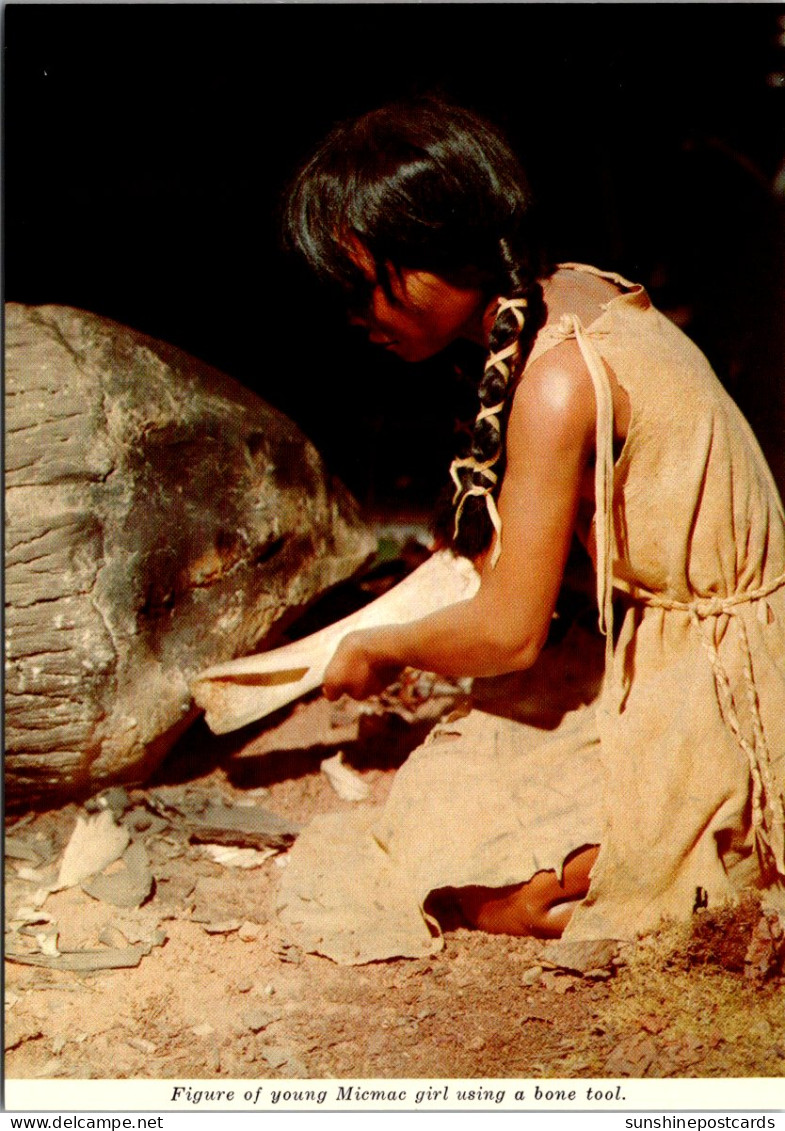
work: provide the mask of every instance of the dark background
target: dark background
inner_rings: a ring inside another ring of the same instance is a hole
[[[283,187],[332,122],[408,92],[439,90],[501,122],[528,167],[555,258],[591,262],[643,282],[704,349],[757,430],[778,475],[785,469],[783,190],[774,187],[785,158],[785,7],[768,4],[284,4],[236,5],[8,5],[5,10],[5,295],[10,301],[65,304],[95,311],[181,347],[243,381],[300,423],[341,477],[369,507],[422,505],[444,481],[454,440],[452,359],[407,366],[355,339],[278,245],[277,213]]]

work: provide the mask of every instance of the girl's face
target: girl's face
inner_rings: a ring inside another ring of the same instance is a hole
[[[404,268],[390,271],[391,297],[378,281],[371,256],[357,243],[352,248],[352,256],[371,288],[370,298],[364,311],[350,315],[350,323],[367,329],[369,340],[410,362],[421,361],[434,355],[459,338],[469,338],[476,341],[483,341],[483,316],[486,304],[480,290],[458,287],[429,272]]]

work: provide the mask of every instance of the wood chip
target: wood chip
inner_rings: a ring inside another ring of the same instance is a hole
[[[24,905],[17,908],[10,917],[10,922],[13,924],[33,925],[52,922],[52,916],[31,906]]]
[[[45,967],[51,969],[84,972],[135,967],[150,953],[154,946],[162,945],[166,936],[158,931],[154,939],[136,946],[112,949],[73,951],[64,951],[57,958],[39,954],[22,954],[6,951],[6,959],[17,963]]]
[[[128,945],[129,941],[117,927],[110,923],[103,927],[98,936],[98,941],[109,948],[117,949],[121,949]]]
[[[36,941],[42,954],[49,957],[58,958],[61,952],[57,948],[58,933],[56,932],[42,932],[35,934]]]
[[[202,815],[187,818],[188,832],[192,841],[261,849],[268,847],[283,848],[291,844],[298,834],[300,826],[261,807],[247,808],[237,808],[211,802]]]
[[[206,933],[211,934],[229,934],[239,930],[243,923],[238,919],[225,921],[201,923],[201,925]]]
[[[74,886],[91,876],[101,872],[123,854],[130,840],[130,835],[127,829],[116,824],[111,810],[104,810],[95,816],[87,819],[78,816],[76,825],[64,852],[54,890],[58,890]]]
[[[38,884],[46,883],[49,878],[46,870],[42,870],[37,868],[32,868],[25,865],[16,867],[16,873],[18,878],[26,882],[30,882]]]
[[[6,830],[6,836],[10,836],[12,833],[16,833],[30,824],[35,820],[36,814],[33,812],[29,812],[12,824],[7,826]]]
[[[239,848],[231,845],[215,844],[202,844],[202,850],[215,862],[225,867],[235,867],[243,869],[254,869],[260,867],[269,859],[277,853],[278,849],[269,847],[261,850],[253,848]]]
[[[129,846],[122,856],[122,869],[109,874],[101,874],[81,883],[82,890],[92,897],[119,907],[132,909],[140,907],[150,895],[154,881],[146,850],[142,842],[135,842]]]
[[[35,850],[31,848],[27,842],[19,838],[6,837],[5,841],[4,850],[5,856],[10,859],[27,861],[30,864],[38,866],[42,863],[41,857]]]
[[[349,767],[344,764],[343,754],[340,750],[334,757],[321,761],[321,771],[326,776],[332,787],[341,799],[354,802],[359,802],[367,799],[370,792],[369,784]]]

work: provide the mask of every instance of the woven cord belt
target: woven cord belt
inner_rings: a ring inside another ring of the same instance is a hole
[[[747,629],[744,619],[738,615],[742,607],[760,601],[785,586],[785,573],[769,583],[756,589],[724,597],[697,599],[691,602],[677,601],[630,586],[627,591],[632,598],[650,607],[687,613],[697,632],[713,671],[716,693],[722,716],[748,761],[752,785],[752,823],[756,846],[761,862],[785,877],[785,799],[775,784],[773,763],[763,727]],[[744,736],[731,683],[715,642],[714,633],[707,630],[706,621],[714,621],[720,616],[730,617],[735,624],[743,663],[744,688],[752,723],[752,738]],[[768,806],[770,816],[767,821],[766,812]]]

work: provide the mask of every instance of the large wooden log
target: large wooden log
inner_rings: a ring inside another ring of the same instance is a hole
[[[6,799],[12,804],[83,794],[114,781],[141,781],[159,761],[178,732],[194,715],[188,683],[205,666],[251,651],[284,619],[357,570],[376,547],[344,488],[330,480],[316,451],[291,422],[231,379],[175,349],[92,314],[61,307],[10,306],[6,309]]]

